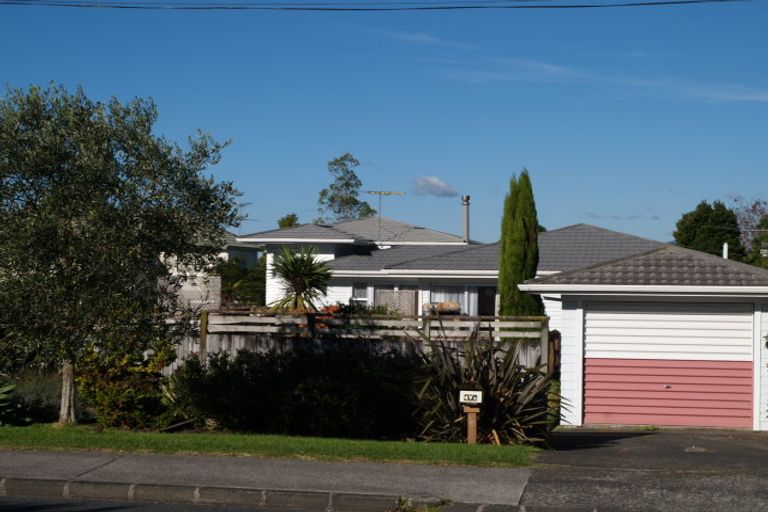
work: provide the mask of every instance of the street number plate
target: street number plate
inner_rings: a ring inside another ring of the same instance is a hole
[[[483,400],[483,395],[482,391],[468,390],[461,390],[459,396],[459,402],[465,404],[475,404],[473,405],[481,404]]]

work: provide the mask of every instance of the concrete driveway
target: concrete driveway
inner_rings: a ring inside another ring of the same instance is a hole
[[[645,511],[768,511],[768,436],[764,433],[712,430],[666,429],[657,431],[637,430],[567,430],[556,434],[556,450],[542,453],[523,494],[520,504],[595,508],[602,510]]]

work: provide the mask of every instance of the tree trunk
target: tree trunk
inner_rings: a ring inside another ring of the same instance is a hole
[[[74,370],[74,364],[69,360],[65,360],[61,368],[62,378],[62,383],[60,411],[58,423],[61,425],[76,423],[75,408],[75,393]]]

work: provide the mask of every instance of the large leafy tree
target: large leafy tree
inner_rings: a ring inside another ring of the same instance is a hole
[[[166,319],[186,314],[176,293],[182,283],[194,274],[213,265],[223,244],[224,227],[237,224],[236,191],[230,183],[218,183],[203,173],[207,167],[218,162],[223,146],[204,133],[189,139],[186,149],[152,133],[158,110],[151,100],[135,99],[124,104],[115,98],[106,103],[91,101],[80,88],[72,94],[59,85],[45,89],[11,90],[0,101],[0,301],[5,309],[3,334],[8,342],[53,348],[62,364],[63,383],[60,422],[75,421],[74,378],[78,362],[88,353],[143,353],[157,345],[166,345],[188,322],[167,323]]]
[[[680,246],[716,255],[722,255],[723,244],[727,242],[729,246],[729,258],[739,261],[745,259],[745,251],[740,239],[740,228],[736,213],[720,201],[715,201],[711,204],[706,200],[699,203],[695,209],[684,214],[676,225],[676,229],[673,234],[676,244]]]
[[[535,277],[539,260],[538,245],[538,233],[540,229],[530,177],[528,171],[524,169],[518,177],[513,176],[510,181],[510,190],[505,199],[501,238],[501,253],[499,277],[500,314],[505,316],[536,315],[543,315],[543,307],[540,297],[525,293],[518,289],[518,284]]]
[[[317,221],[323,223],[333,223],[373,216],[377,212],[367,202],[361,201],[358,197],[362,183],[354,170],[361,164],[353,155],[346,153],[328,163],[328,171],[334,179],[330,186],[320,191],[318,202],[318,211],[320,215]]]

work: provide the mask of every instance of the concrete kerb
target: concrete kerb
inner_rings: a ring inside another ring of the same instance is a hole
[[[268,507],[273,508],[298,509],[322,512],[385,512],[393,509],[397,503],[399,496],[391,495],[322,491],[311,491],[280,489],[260,489],[181,485],[143,484],[73,480],[0,477],[0,496],[27,496],[53,498],[153,502],[236,505],[258,508]],[[414,505],[439,506],[445,502],[436,498],[414,496],[410,498]],[[472,510],[478,510],[476,504]]]

